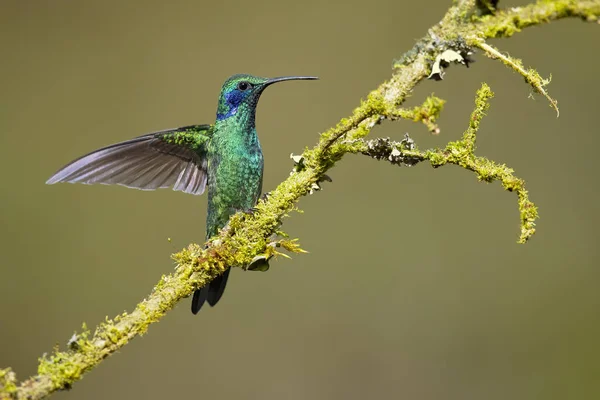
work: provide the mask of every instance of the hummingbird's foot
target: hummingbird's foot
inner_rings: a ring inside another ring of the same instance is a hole
[[[271,192],[265,192],[265,194],[264,192],[260,198],[260,200],[265,201],[267,201],[271,194],[269,193]]]
[[[249,216],[252,216],[258,211],[256,207],[252,207],[246,210],[242,212],[245,212],[243,213]]]

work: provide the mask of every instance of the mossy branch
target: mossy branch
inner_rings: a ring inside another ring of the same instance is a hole
[[[525,69],[521,61],[521,60],[503,54],[496,48],[480,40],[475,40],[473,44],[485,51],[490,58],[502,60],[501,61],[505,64],[524,77],[527,83],[529,83],[535,91],[543,95],[549,101],[551,106],[555,109],[558,118],[559,114],[558,104],[556,100],[551,97],[545,89],[545,87],[551,82],[551,77],[547,79],[542,78],[535,69]]]
[[[600,14],[600,0],[572,0],[540,1],[525,7],[498,10],[496,5],[483,9],[475,0],[457,0],[437,25],[408,52],[395,62],[393,76],[367,96],[350,116],[322,134],[317,145],[296,158],[298,162],[290,176],[257,205],[254,214],[238,213],[232,217],[228,226],[208,242],[206,249],[194,243],[172,256],[176,263],[175,272],[162,277],[148,297],[138,304],[131,313],[125,313],[99,324],[93,333],[84,326],[81,333],[72,335],[65,350],[56,349],[48,356],[40,358],[37,375],[19,383],[10,368],[0,370],[0,399],[41,399],[58,390],[68,389],[88,371],[136,337],[145,333],[150,325],[160,319],[180,301],[222,273],[226,266],[245,268],[258,258],[265,260],[278,255],[281,248],[294,252],[302,252],[297,242],[286,238],[280,231],[281,220],[291,212],[300,198],[318,188],[320,182],[327,179],[325,173],[346,154],[362,151],[368,153],[368,146],[375,141],[363,141],[373,128],[384,119],[406,118],[423,121],[435,132],[435,118],[441,109],[442,101],[434,98],[423,106],[410,110],[400,109],[417,84],[430,76],[435,58],[450,48],[464,58],[475,45],[493,54],[483,43],[485,39],[510,36],[526,27],[568,17],[579,17],[586,21],[598,21]],[[388,157],[402,155],[407,163],[428,160],[436,167],[450,163],[476,172],[479,178],[486,181],[500,180],[506,189],[517,191],[522,222],[521,242],[527,240],[533,232],[537,211],[528,198],[523,181],[515,177],[509,168],[474,155],[476,132],[491,92],[485,85],[478,93],[478,102],[467,130],[460,141],[449,143],[445,148],[420,152],[409,145],[412,139],[397,143],[378,139],[389,152]]]
[[[349,151],[366,155],[378,160],[386,160],[395,165],[404,166],[412,166],[423,161],[429,161],[435,169],[446,164],[453,164],[469,170],[475,172],[479,180],[487,182],[500,181],[506,190],[517,192],[521,224],[521,231],[518,243],[525,243],[535,232],[535,222],[538,216],[536,206],[529,200],[528,193],[524,186],[524,181],[514,175],[514,171],[503,164],[499,164],[486,158],[475,155],[476,145],[476,137],[481,120],[489,107],[488,100],[494,95],[489,87],[484,83],[477,93],[474,110],[471,116],[469,126],[462,136],[461,140],[448,143],[445,148],[420,151],[416,146],[413,139],[406,134],[403,140],[399,142],[393,141],[388,138],[380,138],[369,140],[359,139],[347,142]]]

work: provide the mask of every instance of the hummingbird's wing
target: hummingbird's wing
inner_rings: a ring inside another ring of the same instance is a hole
[[[194,125],[155,132],[99,149],[75,160],[56,172],[46,183],[51,184],[62,182],[90,184],[116,184],[144,190],[173,187],[173,190],[198,195],[204,192],[207,180],[207,168],[206,145],[211,130],[211,125]]]

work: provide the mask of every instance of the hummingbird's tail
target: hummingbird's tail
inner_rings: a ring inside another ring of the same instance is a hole
[[[192,300],[191,310],[193,314],[197,314],[207,300],[210,306],[215,306],[222,296],[225,289],[228,278],[230,272],[230,268],[227,268],[223,274],[217,277],[207,285],[195,291]]]

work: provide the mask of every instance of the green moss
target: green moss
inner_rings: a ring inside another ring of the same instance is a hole
[[[394,119],[398,117],[401,118],[411,120],[415,122],[421,122],[425,124],[430,132],[437,134],[440,130],[435,123],[439,117],[446,101],[431,94],[422,105],[410,109],[386,110],[385,116]]]
[[[50,356],[39,359],[38,375],[42,376],[46,376],[50,378],[55,390],[66,389],[70,388],[74,382],[80,379],[84,372],[90,368],[85,359],[72,357],[67,352],[56,352]]]
[[[4,393],[12,395],[17,392],[16,375],[10,367],[5,369],[0,369],[0,397]]]
[[[585,20],[596,20],[600,14],[600,6],[597,2],[568,0],[558,0],[546,1],[542,0],[535,3],[517,8],[512,8],[480,19],[476,27],[482,37],[489,38],[509,37],[525,28],[529,26],[541,24],[547,22],[551,19],[557,19],[572,16],[578,16]]]

